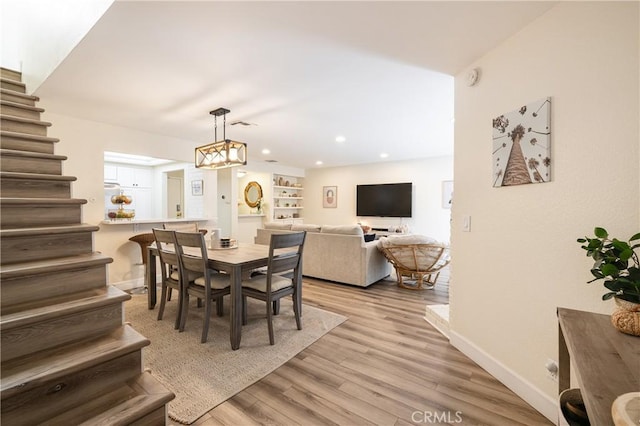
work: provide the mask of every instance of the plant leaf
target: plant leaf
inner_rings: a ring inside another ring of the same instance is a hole
[[[612,298],[612,297],[616,295],[616,293],[612,292],[608,292],[610,293],[607,293],[602,296],[602,300],[608,300]]]
[[[619,271],[617,267],[615,265],[609,264],[603,264],[600,269],[601,269],[602,273],[606,276],[610,275],[615,277],[619,275]]]
[[[608,237],[608,233],[605,229],[600,227],[596,227],[594,230],[594,234],[599,238],[603,238],[603,239]]]
[[[626,261],[631,258],[633,254],[633,250],[632,250],[629,248],[622,250],[619,256],[621,260]]]
[[[620,241],[616,239],[615,238],[612,242],[613,247],[614,247],[619,250],[622,251],[629,249],[631,249],[630,248],[629,244],[623,241]]]
[[[629,240],[629,241],[640,240],[640,232],[632,236]]]

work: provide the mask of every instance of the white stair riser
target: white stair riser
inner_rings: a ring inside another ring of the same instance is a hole
[[[14,120],[7,116],[2,116],[0,119],[0,126],[4,131],[8,131],[28,134],[42,136],[47,136],[47,127],[45,124],[26,122]]]
[[[8,155],[5,154],[0,157],[0,169],[5,172],[17,172],[43,174],[47,174],[62,175],[62,164],[60,160],[47,158],[38,158],[18,156]]]
[[[51,141],[43,141],[11,136],[4,136],[0,138],[0,148],[5,149],[40,153],[53,154],[55,142]]]
[[[24,93],[26,92],[24,84],[15,81],[5,80],[3,79],[0,83],[0,88],[15,91],[20,93]]]
[[[28,108],[22,108],[16,105],[12,105],[0,104],[0,114],[5,115],[15,116],[29,119],[40,120],[40,110],[35,110]]]

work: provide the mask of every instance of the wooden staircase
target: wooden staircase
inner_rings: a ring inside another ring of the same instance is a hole
[[[5,425],[131,425],[164,425],[166,421],[166,404],[175,397],[142,368],[142,348],[151,343],[123,321],[123,305],[131,296],[107,284],[107,266],[113,260],[93,250],[93,234],[100,228],[82,223],[82,207],[86,200],[71,198],[71,184],[76,178],[62,175],[62,163],[67,157],[54,154],[54,145],[60,140],[46,136],[50,123],[40,121],[41,108],[36,107],[37,97],[27,95],[19,73],[2,68],[0,78],[0,328],[1,383],[0,420]]]

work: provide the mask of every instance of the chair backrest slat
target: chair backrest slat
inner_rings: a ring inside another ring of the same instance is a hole
[[[208,269],[208,259],[206,245],[204,235],[199,232],[183,232],[175,231],[176,245],[176,250],[181,261],[184,269],[202,274],[205,274]],[[195,249],[192,251],[190,250],[185,252],[184,248]]]
[[[277,273],[293,270],[297,271],[301,266],[302,255],[306,236],[306,231],[289,234],[271,234],[268,268],[268,274]],[[289,248],[293,249],[284,253],[275,254],[275,250]]]
[[[161,268],[161,272],[163,279],[165,279],[170,276],[170,267],[179,268],[179,262],[178,257],[175,251],[175,240],[174,231],[153,228],[153,232],[156,244],[158,250]]]

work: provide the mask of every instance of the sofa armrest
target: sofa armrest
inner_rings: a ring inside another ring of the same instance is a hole
[[[392,266],[380,251],[378,248],[378,241],[365,242],[363,248],[365,252],[363,257],[365,263],[364,267],[365,275],[365,282],[367,286],[391,274],[392,270]]]

